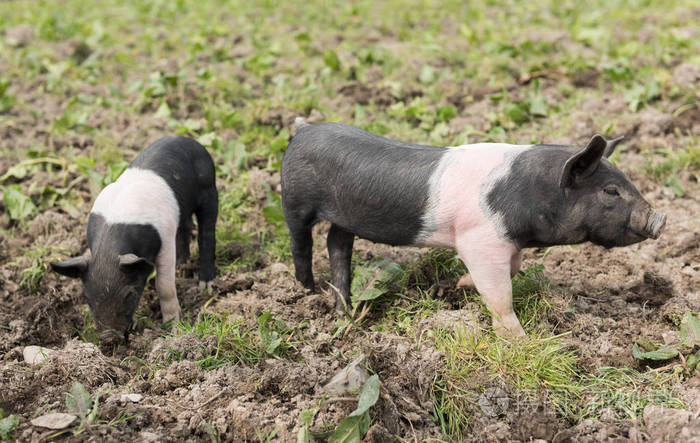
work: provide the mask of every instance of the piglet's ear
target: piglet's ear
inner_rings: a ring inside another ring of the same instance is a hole
[[[624,140],[625,136],[624,135],[611,140],[610,140],[606,142],[606,147],[603,156],[606,158],[610,157],[613,153],[616,147],[620,142]]]
[[[53,271],[65,276],[72,278],[81,278],[87,271],[89,261],[89,257],[85,256],[81,256],[66,260],[62,262],[51,262],[50,264]]]
[[[564,165],[560,178],[560,187],[563,188],[570,186],[578,179],[584,178],[594,173],[598,166],[608,144],[602,135],[595,135],[591,140],[586,147],[568,159]]]
[[[119,255],[119,261],[120,269],[125,272],[144,272],[148,273],[152,272],[154,268],[154,264],[145,258],[136,256],[135,254],[129,253],[130,254]]]

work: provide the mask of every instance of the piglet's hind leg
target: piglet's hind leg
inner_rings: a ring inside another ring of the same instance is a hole
[[[290,232],[291,246],[295,270],[295,278],[307,289],[313,291],[315,287],[312,269],[312,248],[313,244],[311,224],[298,219],[294,219],[291,214],[286,215]]]
[[[335,294],[336,302],[336,312],[342,313],[350,310],[351,304],[350,298],[351,274],[351,263],[352,251],[354,240],[354,235],[333,223],[329,232],[327,239],[327,245],[329,253],[332,276],[332,285],[335,287],[331,290]]]
[[[218,212],[218,194],[215,188],[211,188],[205,195],[200,206],[196,211],[198,226],[198,240],[200,260],[199,278],[200,282],[199,287],[202,289],[210,288],[212,280],[216,277],[215,256],[215,252],[216,240],[215,235],[216,223]]]

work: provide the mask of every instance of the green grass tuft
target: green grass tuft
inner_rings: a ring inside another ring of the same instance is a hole
[[[201,340],[194,340],[191,349],[177,349],[170,347],[165,351],[161,363],[166,364],[187,358],[191,351],[200,356],[196,361],[198,365],[204,369],[213,369],[230,364],[250,365],[270,357],[278,358],[289,357],[299,343],[296,339],[298,330],[304,327],[304,324],[291,326],[287,326],[284,322],[274,318],[271,313],[265,312],[259,316],[257,329],[247,326],[243,319],[231,320],[224,314],[201,314],[192,321],[185,320],[175,324],[169,335],[173,337],[191,336]]]
[[[196,362],[202,369],[214,369],[229,364],[252,364],[261,360],[264,356],[257,343],[252,329],[246,326],[243,320],[230,321],[227,317],[220,315],[204,314],[198,316],[193,322],[183,321],[175,325],[171,335],[175,337],[182,337],[189,334],[202,339],[214,338],[213,342],[207,348],[204,356]],[[185,356],[170,347],[165,358],[166,363],[184,358]]]
[[[559,412],[565,415],[573,413],[569,411],[571,399],[579,396],[581,391],[578,381],[576,354],[557,337],[547,337],[543,334],[520,340],[511,341],[482,331],[473,331],[457,328],[451,331],[439,330],[434,333],[434,343],[437,349],[445,354],[446,366],[436,377],[433,390],[435,412],[445,433],[454,436],[463,434],[468,429],[471,422],[470,416],[482,390],[489,387],[491,383],[498,386],[502,381],[531,399],[543,398]]]

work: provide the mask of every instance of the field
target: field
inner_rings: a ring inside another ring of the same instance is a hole
[[[217,1],[0,1],[0,438],[21,440],[162,441],[592,441],[700,440],[700,230],[700,7],[695,0],[491,1]],[[297,115],[310,122],[341,121],[396,139],[445,146],[482,142],[585,144],[594,133],[627,137],[612,158],[656,209],[668,214],[667,228],[659,240],[611,250],[589,244],[526,250],[522,270],[514,280],[515,306],[529,338],[509,341],[492,334],[489,314],[476,293],[455,287],[465,268],[450,250],[388,247],[363,240],[355,241],[353,289],[358,302],[351,321],[334,314],[325,237],[330,226],[320,223],[314,230],[314,268],[318,290],[309,294],[295,280],[280,198],[280,164]],[[102,343],[82,294],[81,283],[52,273],[47,263],[86,253],[85,227],[92,200],[147,145],[166,134],[188,135],[205,145],[216,161],[220,206],[216,237],[218,276],[210,292],[197,289],[198,245],[193,237],[191,260],[179,268],[177,287],[184,321],[164,325],[153,283],[145,289],[136,315],[137,329],[128,346]],[[31,421],[50,412],[71,413],[76,421],[60,430],[31,425]],[[51,357],[39,366],[26,363],[22,353],[28,345],[44,346]],[[345,379],[328,383],[347,366]]]

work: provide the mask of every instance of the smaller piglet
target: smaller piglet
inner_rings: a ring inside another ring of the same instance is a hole
[[[163,137],[139,154],[117,181],[104,188],[95,201],[88,218],[87,241],[92,255],[76,257],[59,263],[51,262],[53,270],[68,277],[81,278],[84,284],[85,298],[99,327],[123,332],[127,339],[133,315],[150,274],[156,269],[156,285],[164,321],[180,319],[180,309],[176,292],[176,262],[181,263],[188,259],[193,213],[197,215],[200,264],[200,288],[208,287],[215,276],[215,227],[218,210],[218,195],[215,183],[215,168],[209,153],[197,142],[187,137]]]

